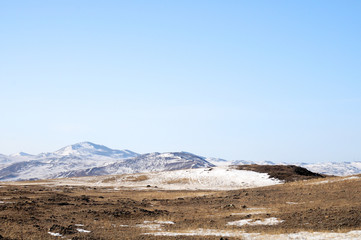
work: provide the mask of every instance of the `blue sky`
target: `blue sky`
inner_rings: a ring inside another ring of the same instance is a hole
[[[140,153],[174,151],[187,151],[202,155],[232,159],[284,161],[290,162],[361,161],[361,1],[185,1],[69,1],[0,1],[0,153],[7,154],[23,151],[35,154],[44,151],[53,151],[66,145],[82,141],[90,141],[119,149],[126,148]]]

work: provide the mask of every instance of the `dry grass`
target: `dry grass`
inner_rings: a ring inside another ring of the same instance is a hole
[[[186,184],[190,182],[189,179],[190,178],[178,178],[180,179],[175,179],[166,181],[166,184]]]
[[[324,175],[312,172],[304,168],[298,166],[292,165],[263,165],[252,164],[248,165],[244,165],[234,166],[236,169],[243,170],[247,170],[254,171],[262,173],[266,173],[270,175],[270,177],[289,182],[304,180],[308,180],[312,179],[323,178],[327,176],[328,175]]]
[[[161,224],[162,231],[178,232],[191,231],[199,228],[206,229],[215,229],[236,232],[284,233],[306,231],[327,231],[344,232],[361,228],[361,179],[353,179],[342,181],[338,178],[324,178],[313,180],[301,181],[266,187],[223,192],[207,191],[161,191],[153,189],[143,191],[127,190],[114,191],[104,187],[60,186],[51,187],[42,185],[3,185],[0,189],[0,201],[9,203],[0,203],[0,235],[8,239],[54,239],[59,238],[48,235],[48,231],[53,228],[57,231],[63,231],[67,239],[202,239],[220,239],[220,237],[211,236],[187,237],[165,237],[142,235],[153,230],[139,227],[145,221],[172,221],[176,224]],[[244,219],[262,219],[271,217],[285,220],[281,224],[270,226],[228,226],[228,222]],[[75,224],[83,224],[82,229],[92,231],[89,233],[72,232]],[[109,181],[117,180],[110,177]],[[319,183],[326,180],[331,182]]]
[[[138,175],[140,176],[134,175],[136,176],[129,176],[125,178],[126,181],[135,182],[145,181],[149,179],[149,177],[145,175]]]
[[[115,182],[120,178],[116,176],[113,176],[102,180],[102,183],[108,183]]]

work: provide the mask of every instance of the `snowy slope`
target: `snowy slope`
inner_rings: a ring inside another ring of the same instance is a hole
[[[54,152],[43,153],[36,155],[32,155],[22,152],[8,156],[0,154],[0,180],[17,180],[38,179],[63,177],[84,176],[132,173],[151,171],[162,171],[193,168],[234,165],[253,164],[265,164],[274,165],[275,163],[269,161],[257,162],[242,160],[229,161],[219,158],[206,158],[185,152],[169,153],[152,153],[140,155],[129,150],[121,150],[111,149],[105,146],[96,144],[89,142],[82,142],[64,147]],[[339,163],[305,163],[293,164],[306,168],[311,171],[326,174],[343,176],[361,173],[361,162],[341,162]]]
[[[11,162],[11,159],[9,158],[10,157],[2,154],[0,154],[0,164],[5,164]]]
[[[208,157],[204,159],[208,160],[207,161],[215,165],[216,166],[227,166],[232,165],[232,162],[221,158]]]
[[[129,150],[125,149],[126,150],[119,150],[111,149],[102,145],[98,145],[90,142],[84,142],[76,144],[67,146],[53,153],[56,155],[61,156],[70,156],[68,155],[77,156],[94,156],[94,155],[121,159],[133,157],[137,156],[138,154]]]
[[[97,167],[101,167],[123,159],[138,156],[138,154],[129,150],[116,150],[108,148],[104,146],[88,142],[83,142],[67,146],[51,153],[43,153],[33,156],[29,155],[23,156],[8,156],[9,161],[0,166],[0,180],[17,180],[40,179],[53,177],[63,172],[77,170],[82,170]]]
[[[6,155],[0,154],[0,164],[9,164],[22,161],[26,161],[34,158],[34,156],[23,152],[19,152],[19,153],[12,154],[10,155]]]
[[[80,176],[88,176],[129,173],[172,170],[215,166],[203,158],[193,154],[185,152],[165,153],[152,153],[140,155],[129,150],[116,150],[108,148],[104,146],[88,142],[82,142],[62,148],[54,152],[48,153],[42,153],[35,156],[31,156],[32,160],[11,162],[6,164],[0,165],[0,180],[7,181],[28,180],[54,178]]]
[[[64,156],[69,157],[69,156],[83,158],[106,158],[121,159],[133,157],[137,156],[138,154],[129,150],[119,150],[111,149],[105,146],[96,144],[89,142],[83,142],[71,145],[70,145],[51,153],[41,153],[35,157],[39,159],[46,158],[60,158]]]
[[[59,173],[56,177],[90,176],[118,174],[131,173],[145,172],[158,171],[165,171],[183,169],[206,167],[210,167],[215,166],[208,162],[202,157],[190,153],[184,152],[180,152],[160,153],[152,153],[140,155],[134,158],[127,159],[120,161],[101,167],[95,167],[90,169],[74,171],[65,172]]]
[[[30,158],[35,156],[24,152],[19,152],[14,154],[9,155],[10,157],[19,158]]]
[[[63,185],[104,186],[118,188],[145,189],[154,188],[165,190],[230,190],[234,189],[258,187],[284,183],[281,180],[269,178],[269,174],[243,170],[237,170],[233,168],[224,166],[226,167],[199,168],[193,169],[185,169],[172,171],[152,172],[141,173],[133,174],[98,176],[56,179],[48,180],[47,184]]]
[[[276,165],[276,163],[269,161],[258,161],[240,160],[232,160],[232,161],[219,158],[206,158],[207,160],[217,166],[221,166],[238,165],[247,165],[251,164],[266,165]]]

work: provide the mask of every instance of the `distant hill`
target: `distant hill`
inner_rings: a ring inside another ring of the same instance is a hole
[[[312,163],[292,163],[292,165],[300,166],[309,170],[310,171],[322,174],[338,176],[345,176],[352,175],[361,174],[361,162],[357,161],[352,162],[334,162]],[[262,165],[291,165],[288,163],[275,163],[271,161],[259,161],[261,162],[254,161],[242,160],[226,161],[222,159],[210,158],[210,162],[218,166],[231,165],[249,165],[253,164]]]
[[[10,155],[6,155],[0,154],[0,181],[15,181],[66,177],[87,176],[93,176],[113,174],[134,173],[142,172],[163,171],[219,166],[236,165],[248,165],[252,164],[265,165],[277,165],[270,161],[257,162],[245,160],[238,160],[230,161],[219,158],[208,158],[185,152],[153,153],[139,154],[127,149],[122,150],[112,149],[105,146],[88,142],[82,142],[67,146],[53,152],[41,153],[37,155],[33,155],[22,152]],[[303,163],[293,164],[307,169],[310,171],[322,174],[341,176],[359,174],[361,173],[361,162],[341,162],[337,163]],[[286,162],[278,165],[288,165]]]
[[[83,142],[67,146],[51,153],[42,153],[35,156],[27,157],[26,161],[20,161],[9,157],[5,163],[0,169],[0,180],[7,181],[28,180],[52,178],[80,176],[86,176],[116,174],[143,172],[173,170],[204,167],[210,167],[214,166],[202,157],[186,152],[162,153],[151,153],[142,155],[128,150],[116,150],[89,142]]]

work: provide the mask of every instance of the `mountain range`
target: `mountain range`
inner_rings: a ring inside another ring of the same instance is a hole
[[[148,171],[162,171],[215,166],[202,157],[186,152],[164,153],[156,153],[140,154],[127,150],[117,150],[89,142],[82,142],[62,148],[54,152],[46,153],[42,153],[37,155],[23,154],[16,154],[8,156],[0,155],[0,180],[6,181],[29,180],[66,177],[104,175],[113,174],[134,173]]]
[[[207,158],[186,152],[153,153],[141,154],[136,153],[127,149],[121,150],[112,149],[105,146],[96,144],[89,142],[82,142],[64,147],[54,152],[42,153],[37,155],[33,155],[22,152],[16,154],[8,155],[0,154],[0,181],[7,181],[30,180],[52,178],[104,175],[159,171],[164,171],[195,168],[200,168],[227,165],[262,164],[273,165],[277,164],[270,161],[259,162],[240,160],[230,161],[218,158]],[[306,168],[311,171],[331,175],[349,175],[361,173],[361,162],[339,162],[337,163],[303,163],[295,164]]]

